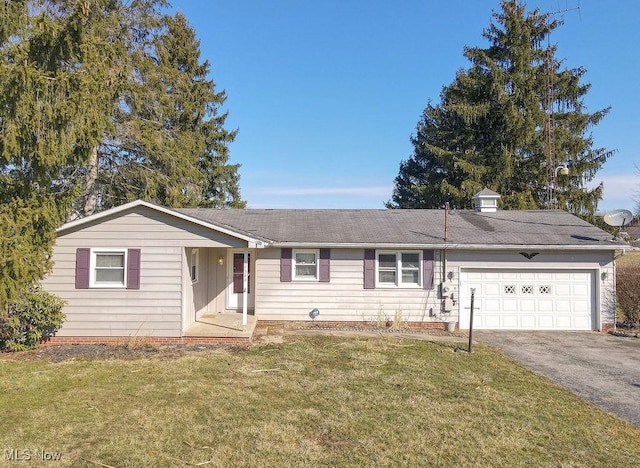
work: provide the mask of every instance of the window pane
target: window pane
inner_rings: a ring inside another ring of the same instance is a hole
[[[96,269],[96,283],[101,282],[119,283],[124,284],[124,269]]]
[[[382,283],[390,283],[395,284],[396,282],[396,271],[379,271],[379,282]]]
[[[306,277],[315,278],[316,276],[316,266],[314,265],[296,265],[296,277]]]
[[[198,269],[199,251],[196,249],[192,249],[191,254],[190,271],[191,281],[194,282],[198,280]]]
[[[296,263],[299,264],[311,264],[315,265],[316,261],[316,257],[315,253],[296,253]]]
[[[395,269],[396,267],[396,255],[394,254],[380,254],[378,257],[379,264],[379,268],[391,268]]]
[[[96,267],[117,267],[124,268],[124,253],[101,253],[96,255]]]
[[[404,283],[419,284],[419,272],[416,270],[403,270],[402,275],[402,282]]]
[[[405,268],[418,268],[419,266],[419,254],[417,253],[403,253],[402,256],[402,267]]]

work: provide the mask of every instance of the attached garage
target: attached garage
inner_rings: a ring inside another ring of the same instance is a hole
[[[483,269],[469,268],[460,270],[460,328],[469,329],[471,289],[475,287],[473,329],[534,330],[594,330],[599,328],[596,322],[595,278],[596,274],[593,270],[547,269]]]

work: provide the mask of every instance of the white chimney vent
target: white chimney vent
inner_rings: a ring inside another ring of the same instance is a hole
[[[474,195],[475,207],[476,211],[481,212],[497,212],[497,201],[500,197],[499,194],[485,187],[483,190]]]

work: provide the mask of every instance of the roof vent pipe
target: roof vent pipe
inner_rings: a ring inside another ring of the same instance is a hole
[[[479,212],[497,212],[497,201],[500,197],[499,194],[485,187],[483,190],[474,195],[475,206],[475,210]]]
[[[444,214],[444,241],[447,242],[448,240],[448,221],[449,203],[447,202],[445,203]]]

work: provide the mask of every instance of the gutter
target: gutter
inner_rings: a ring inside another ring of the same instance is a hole
[[[319,246],[330,248],[350,248],[383,249],[408,249],[463,250],[494,250],[503,251],[521,249],[527,249],[545,251],[557,251],[561,250],[578,251],[598,251],[627,250],[631,246],[618,244],[604,245],[552,245],[546,244],[542,245],[530,244],[502,244],[498,245],[488,244],[462,244],[458,243],[440,244],[433,243],[427,244],[409,244],[387,243],[330,243],[320,241],[316,242],[273,242],[264,247],[307,248],[316,248]]]

